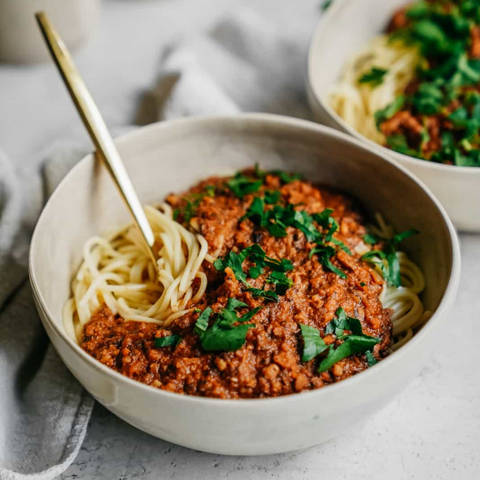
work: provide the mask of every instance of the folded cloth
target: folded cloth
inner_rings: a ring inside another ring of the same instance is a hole
[[[67,172],[91,147],[83,135],[83,140],[63,141],[48,152],[41,172],[25,172],[21,175],[13,170],[11,160],[0,154],[0,480],[47,479],[60,475],[74,459],[84,438],[93,402],[67,370],[50,344],[36,314],[27,278],[27,261],[29,241],[33,226],[44,201]],[[241,10],[222,22],[206,35],[177,43],[166,51],[162,57],[160,78],[157,85],[144,99],[138,111],[138,124],[192,115],[235,114],[241,111],[261,111],[310,118],[304,91],[304,78],[307,37],[296,43],[247,10]]]
[[[76,457],[83,441],[94,402],[92,398],[67,370],[50,343],[36,312],[27,276],[28,247],[33,225],[44,202],[42,197],[48,197],[68,171],[92,149],[84,132],[78,136],[57,142],[44,155],[46,159],[40,172],[15,172],[9,159],[0,151],[0,431],[0,480],[15,480],[31,478],[37,480],[54,478],[63,472]],[[133,128],[114,129],[115,137]]]
[[[144,124],[159,120],[167,120],[194,115],[231,115],[241,111],[275,113],[307,119],[311,118],[305,91],[305,68],[308,36],[293,39],[282,33],[250,10],[243,8],[237,10],[234,15],[222,21],[207,35],[198,36],[181,41],[169,48],[162,58],[160,75],[156,87],[145,95],[137,114],[137,123]]]
[[[13,170],[11,162],[0,151],[0,415],[0,480],[25,478],[46,479],[52,478],[64,471],[77,454],[85,435],[93,401],[67,370],[50,344],[36,312],[27,276],[28,243],[32,228],[31,219],[35,219],[43,202],[40,175],[35,179],[30,176],[20,176]],[[68,158],[77,160],[88,151],[85,147],[73,157],[71,148],[63,157],[63,165],[68,164]],[[60,178],[51,171],[47,178],[51,189]]]

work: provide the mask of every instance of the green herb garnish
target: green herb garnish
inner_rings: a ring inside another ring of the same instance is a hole
[[[411,98],[412,109],[415,113],[429,115],[437,114],[440,110],[445,100],[444,93],[438,84],[431,82],[421,83],[418,89]]]
[[[212,312],[212,311],[211,307],[206,307],[200,315],[197,320],[194,328],[195,332],[199,335],[207,330],[210,316]]]
[[[196,214],[197,209],[201,202],[205,197],[215,197],[215,187],[211,185],[207,185],[204,192],[191,194],[187,195],[184,199],[186,201],[186,205],[183,210],[179,209],[175,209],[173,212],[173,217],[176,221],[181,213],[183,219],[183,223],[189,223],[190,221]]]
[[[239,198],[243,198],[245,195],[254,193],[258,191],[262,185],[263,182],[260,180],[254,180],[246,176],[239,172],[233,178],[226,182],[227,187]]]
[[[397,248],[400,242],[411,236],[419,234],[420,232],[416,230],[409,230],[398,234],[390,239],[386,239],[378,237],[381,241],[385,242],[385,246],[383,251],[377,250],[373,250],[365,254],[360,258],[363,260],[372,263],[380,268],[384,277],[388,284],[397,287],[401,287],[400,265],[396,254]],[[387,264],[385,264],[383,260],[386,260]]]
[[[232,311],[233,311],[238,308],[242,308],[247,307],[247,304],[235,298],[229,298],[227,302],[226,309]]]
[[[261,170],[258,164],[255,164],[255,175],[259,178],[263,180],[268,174],[273,175],[278,177],[283,184],[287,184],[295,180],[299,180],[302,178],[300,174],[296,173],[289,173],[281,170],[275,169],[276,170],[265,171]]]
[[[213,263],[216,269],[221,271],[230,266],[236,278],[246,286],[248,291],[252,293],[252,295],[265,298],[271,301],[278,301],[278,295],[284,295],[287,289],[291,287],[294,283],[286,276],[286,272],[293,270],[293,266],[291,262],[286,259],[277,260],[267,256],[265,252],[258,244],[254,244],[238,253],[230,252],[222,259],[218,259]],[[251,278],[257,278],[264,272],[264,268],[270,268],[274,271],[268,276],[266,281],[275,285],[275,291],[252,288],[247,281],[247,276],[243,269],[243,262],[248,258],[256,264],[248,270]]]
[[[249,287],[251,288],[247,288],[247,292],[249,292],[255,297],[259,297],[267,299],[265,300],[267,301],[278,302],[278,295],[275,291],[271,290],[264,290],[257,288]]]
[[[371,234],[367,234],[363,236],[363,239],[366,244],[374,245],[378,243],[379,241],[377,237],[375,235]]]
[[[335,255],[335,250],[333,247],[324,245],[318,245],[310,251],[310,258],[314,255],[316,255],[321,265],[325,268],[336,274],[342,278],[346,280],[347,275],[333,264],[330,259]]]
[[[281,197],[281,192],[278,190],[274,191],[265,191],[265,197],[264,195],[265,203],[271,205],[278,203]]]
[[[171,346],[175,347],[182,341],[182,337],[178,335],[171,335],[166,337],[156,338],[154,343],[156,348],[161,348]]]
[[[365,72],[358,80],[359,84],[368,84],[374,88],[382,84],[385,76],[387,74],[388,70],[382,68],[372,67],[369,71]]]
[[[217,315],[211,327],[208,327],[209,321],[212,311],[210,307],[206,308],[197,320],[194,330],[199,335],[202,348],[206,351],[233,351],[239,349],[245,343],[247,331],[256,325],[248,324],[234,326],[235,323],[243,323],[252,319],[254,315],[260,311],[262,307],[256,307],[239,318],[235,311],[238,308],[244,308],[248,306],[244,303],[234,298],[230,298],[227,303],[226,308],[222,309]]]
[[[220,326],[220,320],[217,319],[210,329],[207,330],[201,337],[201,344],[203,349],[208,352],[217,351],[221,351],[228,352],[237,350],[243,346],[246,340],[246,335],[249,329],[256,326],[252,324],[247,324],[229,328],[224,328]]]
[[[293,286],[293,280],[287,277],[284,272],[277,271],[273,271],[267,279],[267,282],[275,285],[275,292],[279,295],[285,295],[286,291]]]
[[[216,259],[214,263],[214,267],[219,271],[224,271],[227,267],[231,268],[236,278],[242,283],[247,284],[247,278],[245,273],[243,270],[242,263],[245,258],[242,258],[242,256],[232,251],[230,251],[225,257]]]
[[[386,146],[396,152],[415,157],[419,157],[420,153],[416,150],[409,147],[408,141],[406,136],[402,134],[394,134],[386,137]]]
[[[345,311],[341,307],[336,310],[337,317],[328,323],[325,328],[325,334],[329,334],[334,333],[338,337],[342,336],[345,330],[350,330],[355,335],[362,335],[362,329],[360,321],[356,318],[347,316]]]
[[[335,314],[338,316],[326,325],[325,334],[335,334],[343,343],[335,348],[334,344],[326,345],[319,332],[316,328],[307,326],[300,324],[301,331],[304,342],[304,348],[302,357],[302,361],[308,361],[328,350],[327,356],[320,362],[318,370],[320,373],[326,371],[339,361],[355,353],[365,353],[367,356],[367,361],[370,366],[374,364],[372,358],[376,361],[372,353],[373,347],[380,342],[379,338],[368,336],[363,333],[361,323],[357,318],[347,316],[344,310],[340,307]],[[353,331],[351,335],[344,335],[345,330]]]
[[[300,324],[301,331],[302,337],[303,335],[304,347],[302,357],[302,361],[306,363],[329,348],[321,337],[319,332],[316,328]]]
[[[370,367],[376,364],[377,362],[376,358],[370,350],[367,350],[365,353],[367,360],[368,366]]]
[[[291,227],[299,229],[305,236],[307,241],[317,243],[317,246],[310,252],[310,257],[315,254],[319,254],[319,260],[325,268],[339,275],[343,278],[347,276],[331,262],[330,258],[336,254],[336,249],[325,244],[330,242],[350,255],[351,253],[347,246],[343,244],[340,240],[333,238],[333,234],[337,231],[339,227],[337,221],[332,217],[333,209],[326,209],[322,212],[311,215],[304,210],[295,210],[292,204],[285,206],[276,205],[272,208],[266,208],[265,200],[259,197],[255,197],[246,214],[239,221],[249,218],[255,225],[265,228],[273,237],[283,237],[287,235],[287,228]],[[314,221],[323,228],[321,233],[314,222]]]
[[[403,108],[405,103],[405,95],[399,95],[394,101],[383,109],[379,110],[374,114],[375,120],[377,127],[378,127],[385,121],[391,118]]]
[[[319,364],[318,372],[324,372],[330,369],[335,364],[341,360],[348,357],[353,354],[360,353],[365,353],[372,350],[375,345],[381,340],[375,337],[351,335],[344,337],[342,344],[336,348],[330,348],[327,357]]]

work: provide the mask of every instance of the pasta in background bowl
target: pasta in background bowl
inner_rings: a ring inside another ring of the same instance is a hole
[[[459,230],[480,232],[480,217],[473,207],[480,202],[480,167],[449,165],[414,158],[421,155],[415,152],[405,144],[405,138],[395,134],[387,139],[384,133],[386,129],[380,130],[376,124],[380,122],[379,112],[391,107],[393,116],[395,103],[415,80],[415,70],[422,62],[417,48],[400,41],[393,42],[385,33],[395,14],[410,3],[400,0],[337,0],[322,18],[312,39],[309,55],[308,90],[310,103],[316,118],[320,122],[346,132],[366,142],[376,149],[380,149],[424,180],[444,205]],[[425,133],[421,140],[423,149],[429,140],[427,127],[412,119],[418,129]],[[460,153],[459,157],[465,166],[472,163]],[[387,148],[382,145],[393,141],[395,136],[396,143]],[[402,138],[402,146],[397,142]]]
[[[106,230],[120,228],[129,223],[129,218],[107,173],[90,154],[70,172],[50,199],[36,227],[30,253],[30,277],[35,300],[43,323],[56,349],[69,369],[95,398],[122,419],[155,436],[188,447],[220,454],[263,455],[305,448],[352,430],[354,425],[377,411],[406,386],[428,362],[458,288],[460,265],[458,241],[451,222],[434,196],[408,172],[345,135],[309,122],[268,115],[242,115],[237,117],[190,119],[151,125],[119,139],[117,144],[142,202],[153,205],[173,192],[185,192],[202,178],[233,174],[259,162],[264,170],[296,172],[315,184],[331,186],[355,198],[373,222],[375,213],[380,212],[386,221],[370,234],[383,238],[391,238],[390,223],[397,233],[418,227],[422,234],[410,236],[401,247],[424,274],[425,284],[416,281],[411,265],[400,258],[400,274],[411,278],[411,287],[417,290],[422,304],[431,315],[420,329],[412,322],[414,336],[373,367],[324,388],[273,398],[204,398],[165,391],[128,378],[92,357],[77,343],[74,332],[65,328],[63,313],[65,304],[71,296],[71,280],[77,271],[79,281],[87,274],[81,265],[83,256],[92,273],[100,264],[112,270],[129,268],[120,257],[98,264],[94,252],[102,242],[97,236]],[[128,256],[125,229],[109,238],[114,248]],[[222,255],[215,264],[221,279],[227,274]],[[83,254],[83,245],[93,236],[92,256]],[[143,309],[134,295],[128,295],[130,309]],[[119,290],[112,283],[108,290],[120,295],[123,278],[117,277]],[[404,300],[384,298],[394,310]],[[169,309],[158,313],[160,322],[168,321]],[[86,304],[93,299],[80,289],[79,302],[86,295]],[[186,282],[181,291],[194,297]],[[334,265],[327,264],[335,281],[335,274],[336,259]],[[132,284],[138,280],[135,272],[130,272]],[[232,308],[245,308],[237,300]],[[208,242],[215,242],[215,236],[209,236]]]

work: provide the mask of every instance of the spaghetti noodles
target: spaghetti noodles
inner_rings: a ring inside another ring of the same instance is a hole
[[[166,327],[192,309],[185,308],[188,303],[195,304],[204,294],[207,284],[206,275],[200,270],[204,260],[213,261],[212,257],[207,254],[208,246],[206,241],[200,234],[193,234],[173,219],[173,213],[170,206],[164,202],[159,209],[147,205],[145,211],[156,238],[155,250],[159,253],[158,266],[159,273],[157,279],[155,270],[144,248],[138,230],[133,226],[129,226],[106,237],[93,237],[86,242],[83,252],[83,261],[72,283],[73,296],[64,306],[63,319],[66,330],[72,339],[79,340],[84,326],[98,309],[105,305],[115,314],[119,314],[125,320],[153,323]]]
[[[375,113],[391,104],[400,95],[415,76],[415,70],[420,58],[416,49],[405,45],[398,41],[392,42],[386,34],[377,37],[362,50],[354,55],[345,65],[340,81],[331,92],[330,103],[332,107],[347,123],[364,136],[384,146],[386,139],[382,132],[378,130],[375,121]],[[373,68],[384,68],[386,72],[381,84],[373,88],[367,84],[359,84],[359,78]]]
[[[423,273],[417,265],[411,261],[406,253],[402,252],[396,253],[399,262],[401,279],[401,286],[397,287],[389,285],[385,282],[381,297],[380,296],[384,308],[391,309],[392,313],[391,318],[393,326],[392,335],[392,350],[396,350],[413,337],[413,331],[425,323],[431,315],[431,312],[425,310],[419,296],[423,291],[425,287],[425,281]],[[394,231],[392,226],[386,224],[383,218],[380,214],[375,214],[377,225],[371,227],[372,232],[382,238],[389,239],[394,237]],[[377,266],[377,272],[381,272]]]

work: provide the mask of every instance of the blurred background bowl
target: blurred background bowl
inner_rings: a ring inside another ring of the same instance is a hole
[[[480,232],[480,216],[478,209],[480,202],[480,167],[462,167],[440,164],[418,159],[392,151],[366,138],[345,122],[329,105],[328,96],[340,77],[342,69],[346,61],[374,37],[384,32],[394,12],[398,9],[408,4],[408,0],[336,0],[319,22],[311,41],[308,62],[308,91],[309,101],[316,120],[321,123],[350,134],[398,162],[424,181],[445,207],[453,222],[460,231]]]

